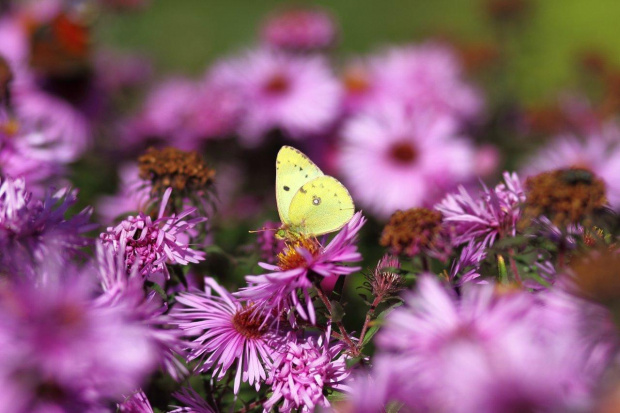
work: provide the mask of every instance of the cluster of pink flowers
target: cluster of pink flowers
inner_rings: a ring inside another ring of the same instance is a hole
[[[150,5],[146,0],[43,0],[0,4],[0,413],[121,412],[384,412],[608,412],[617,410],[620,362],[620,248],[617,214],[620,204],[620,130],[612,120],[601,121],[589,106],[573,100],[561,108],[573,118],[523,163],[519,172],[500,172],[500,140],[494,143],[495,123],[504,121],[470,79],[457,49],[437,40],[391,47],[341,62],[330,53],[340,40],[336,18],[322,8],[284,8],[266,16],[254,45],[213,62],[197,80],[176,74],[152,80],[150,64],[142,58],[96,47],[93,13],[137,11]],[[299,146],[305,154],[289,149],[286,163],[274,154],[283,144]],[[280,212],[283,223],[273,221],[276,205],[290,209]],[[514,133],[530,133],[517,118]],[[326,233],[314,226],[318,220],[334,230]],[[272,177],[276,161],[277,189],[274,201]]]

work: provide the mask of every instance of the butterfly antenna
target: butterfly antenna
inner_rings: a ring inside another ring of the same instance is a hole
[[[277,228],[266,228],[264,227],[258,230],[250,230],[249,233],[259,233],[269,231],[276,231],[279,229]]]

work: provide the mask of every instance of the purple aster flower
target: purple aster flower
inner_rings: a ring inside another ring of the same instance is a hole
[[[377,337],[379,368],[388,370],[378,371],[375,377],[387,382],[379,385],[386,390],[386,400],[399,400],[413,410],[445,412],[466,412],[477,411],[506,412],[513,408],[522,408],[515,411],[564,411],[587,402],[593,381],[600,372],[588,367],[589,349],[577,340],[572,329],[566,327],[568,314],[549,310],[533,295],[525,291],[513,290],[502,292],[492,285],[465,285],[460,298],[445,289],[433,277],[425,276],[418,280],[418,291],[405,296],[405,305],[391,312],[386,318],[384,327]]]
[[[77,191],[66,188],[53,194],[48,194],[43,201],[37,200],[25,187],[24,178],[13,179],[8,177],[0,181],[0,263],[6,268],[20,268],[33,260],[39,264],[53,256],[64,259],[68,255],[76,253],[81,248],[89,244],[89,240],[81,234],[93,229],[97,226],[89,223],[92,208],[86,208],[73,217],[65,218],[66,211],[77,202]]]
[[[40,283],[4,282],[0,288],[0,310],[3,315],[0,320],[0,384],[4,390],[0,396],[0,412],[10,412],[91,411],[121,400],[123,394],[128,394],[141,385],[156,365],[156,352],[142,325],[128,320],[125,310],[118,307],[103,307],[92,301],[94,281],[87,273],[79,273],[69,265],[57,266],[47,264],[38,270],[47,272]]]
[[[317,8],[310,9],[295,9],[285,10],[269,17],[263,25],[261,32],[261,38],[266,45],[282,49],[296,51],[302,51],[322,49],[326,48],[335,42],[337,34],[337,29],[332,16],[325,11]]]
[[[359,211],[353,217],[341,231],[324,248],[316,239],[302,237],[298,240],[289,243],[283,252],[278,255],[278,266],[260,262],[259,266],[271,272],[261,275],[252,275],[246,276],[249,286],[241,289],[236,295],[241,298],[256,302],[256,309],[269,312],[274,309],[277,314],[293,309],[305,320],[309,320],[313,324],[317,323],[310,291],[314,284],[312,277],[317,276],[321,280],[336,276],[347,275],[359,270],[361,268],[343,265],[347,263],[360,261],[362,257],[357,250],[356,241],[357,234],[366,221]],[[298,294],[303,294],[304,302],[300,302]]]
[[[177,359],[176,355],[184,355],[187,345],[182,339],[182,331],[172,328],[173,320],[167,314],[168,306],[154,290],[145,295],[144,280],[138,273],[138,265],[135,264],[128,274],[126,264],[125,249],[114,251],[112,246],[97,243],[97,259],[92,268],[93,272],[97,274],[104,293],[97,298],[98,305],[105,307],[118,307],[124,310],[130,319],[135,323],[143,326],[145,337],[149,339],[158,357],[159,365],[175,379],[179,380],[187,375],[188,371],[184,364]]]
[[[205,278],[205,292],[195,291],[178,294],[177,305],[171,313],[174,323],[189,335],[196,336],[188,360],[200,359],[199,371],[214,370],[214,376],[220,381],[236,361],[234,388],[234,393],[238,392],[242,380],[258,388],[266,376],[263,364],[269,361],[272,355],[270,343],[274,338],[274,334],[267,326],[264,319],[254,311],[251,304],[246,306],[220,286],[211,278]]]
[[[401,105],[390,104],[378,107],[373,111],[357,115],[344,124],[340,164],[343,176],[355,199],[378,216],[385,218],[398,209],[404,210],[415,207],[431,205],[457,184],[473,178],[473,147],[469,141],[457,137],[454,119],[436,112],[420,109],[409,110]]]
[[[326,61],[318,56],[295,56],[267,49],[252,50],[241,56],[221,63],[214,68],[211,75],[213,82],[224,88],[231,88],[239,92],[244,103],[244,112],[240,120],[239,132],[245,144],[252,146],[257,145],[262,137],[273,129],[279,128],[296,140],[324,131],[334,122],[339,114],[339,110],[341,90]]]
[[[131,396],[126,397],[124,401],[118,404],[117,408],[119,413],[154,413],[154,412],[148,399],[141,389],[132,394]]]
[[[187,407],[178,407],[168,413],[215,413],[215,410],[195,391],[191,388],[186,387],[175,393],[172,395]]]
[[[460,285],[476,279],[480,277],[479,269],[479,265],[486,257],[485,248],[471,240],[467,245],[464,246],[457,260],[454,260],[450,272],[450,280],[454,280],[459,276],[458,283]]]
[[[352,64],[346,72],[344,78],[347,106],[355,110],[370,111],[378,104],[396,101],[401,104],[430,109],[458,119],[473,119],[481,112],[483,101],[479,92],[463,81],[462,68],[455,53],[449,48],[439,44],[427,43],[416,46],[408,46],[390,49],[382,53]]]
[[[162,273],[169,277],[166,264],[180,264],[197,263],[205,259],[205,253],[191,249],[187,243],[182,241],[182,237],[187,237],[187,232],[206,220],[203,216],[185,221],[184,218],[195,212],[197,208],[189,208],[178,215],[164,216],[165,209],[172,191],[170,187],[164,194],[157,219],[154,220],[149,216],[141,212],[136,216],[130,216],[115,227],[108,227],[105,233],[100,234],[101,241],[111,244],[116,251],[125,249],[127,268],[131,268],[137,261],[140,268],[139,272],[145,277],[155,273]]]
[[[576,136],[566,134],[555,137],[551,142],[544,146],[527,162],[523,173],[528,176],[537,174],[541,172],[570,167],[584,168],[591,171],[606,183],[606,195],[610,205],[616,209],[620,208],[620,183],[617,178],[620,173],[620,130],[614,125],[607,125],[599,131],[595,130],[582,139]]]
[[[328,389],[346,391],[350,388],[343,383],[351,373],[346,364],[348,357],[343,351],[346,347],[343,343],[329,344],[330,332],[328,328],[327,334],[316,339],[312,337],[299,341],[290,336],[276,352],[273,363],[269,366],[269,376],[266,383],[271,386],[271,396],[264,404],[265,410],[270,410],[277,405],[280,412],[290,412],[299,409],[303,411],[313,411],[316,406],[329,407],[330,403],[324,393]]]
[[[516,232],[516,225],[521,215],[521,205],[525,200],[525,194],[520,180],[517,174],[505,172],[503,176],[505,182],[499,184],[493,189],[489,189],[483,183],[483,189],[477,196],[473,196],[462,186],[457,193],[447,195],[435,208],[442,213],[445,222],[455,224],[457,232],[453,240],[455,246],[475,240],[479,243],[481,248],[485,248],[491,245],[499,238],[506,236],[514,236]]]

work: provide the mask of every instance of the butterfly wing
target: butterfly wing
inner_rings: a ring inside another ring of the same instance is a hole
[[[290,205],[295,195],[302,186],[316,178],[324,174],[308,157],[298,150],[289,146],[283,146],[278,153],[276,161],[276,197],[278,210],[282,224],[288,225],[292,225],[289,215]]]
[[[354,214],[355,207],[352,199],[346,188],[336,179],[330,176],[320,176],[302,185],[292,199],[288,213],[291,225],[295,228],[300,228],[303,233],[316,236],[336,231],[348,223]]]

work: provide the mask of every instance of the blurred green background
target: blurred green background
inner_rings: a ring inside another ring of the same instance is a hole
[[[334,13],[341,26],[339,56],[373,51],[387,44],[417,41],[440,33],[460,40],[477,42],[497,37],[497,32],[504,29],[492,25],[485,11],[486,0],[339,0],[308,2],[292,2],[268,0],[153,0],[151,5],[143,12],[105,16],[98,26],[99,36],[103,41],[121,49],[141,52],[153,58],[160,73],[175,72],[198,74],[217,57],[243,48],[255,42],[257,29],[263,17],[276,8],[297,5],[320,5]],[[620,13],[620,2],[616,0],[530,0],[531,11],[518,29],[520,32],[508,46],[512,56],[510,67],[511,81],[517,96],[527,102],[551,99],[559,91],[572,87],[579,81],[575,63],[577,53],[587,50],[601,51],[617,62],[616,56],[620,55],[620,30],[618,24]]]

